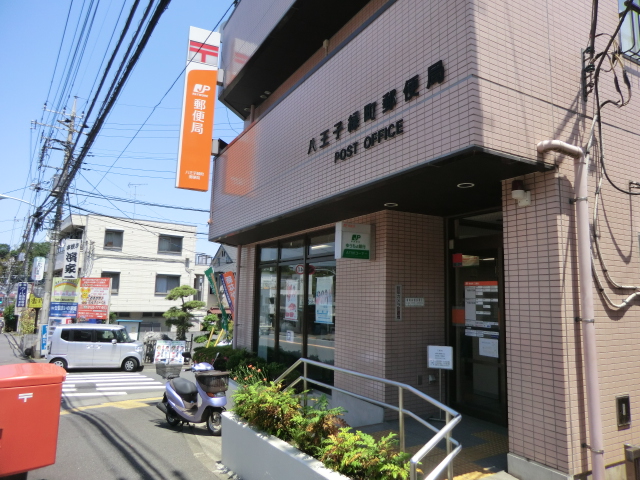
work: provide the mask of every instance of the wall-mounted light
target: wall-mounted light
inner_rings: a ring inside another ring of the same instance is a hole
[[[521,180],[514,180],[512,183],[512,198],[518,201],[518,206],[522,207],[531,206],[531,198],[530,191],[525,191],[524,182]]]
[[[388,202],[384,204],[385,207],[390,208],[394,208],[398,206],[398,204],[394,202]]]

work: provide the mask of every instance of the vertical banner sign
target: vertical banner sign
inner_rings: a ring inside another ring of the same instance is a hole
[[[221,275],[223,284],[226,297],[232,314],[234,313],[234,307],[236,287],[234,273],[232,272],[226,272]]]
[[[21,282],[19,283],[18,284],[18,288],[17,295],[16,306],[20,308],[26,307],[27,303],[28,285],[29,284],[25,282]]]
[[[297,322],[298,318],[298,290],[299,284],[297,280],[290,280],[286,280],[286,289],[285,312],[285,320]]]
[[[44,278],[45,262],[45,257],[34,257],[33,262],[32,268],[31,277],[34,281],[39,281]]]
[[[85,321],[89,319],[96,319],[105,320],[109,318],[110,289],[111,289],[111,278],[82,278],[80,282],[77,317],[79,322]]]
[[[210,283],[211,291],[215,291],[216,286],[213,277],[213,269],[214,268],[210,267],[204,271],[205,275]]]
[[[78,265],[80,249],[80,244],[81,240],[77,239],[67,239],[65,243],[63,254],[64,256],[64,261],[62,273],[62,278],[69,279],[73,279],[78,278]]]
[[[212,140],[216,95],[218,60],[220,40],[220,34],[190,26],[186,74],[180,134],[176,181],[176,188],[204,191],[208,191],[211,158]]]
[[[328,276],[326,277],[321,277],[317,278],[315,299],[316,307],[315,323],[333,324],[333,282],[334,276]]]

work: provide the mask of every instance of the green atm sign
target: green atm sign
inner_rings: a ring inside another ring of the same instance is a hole
[[[336,244],[339,248],[336,248],[336,258],[344,258],[365,260],[369,260],[373,259],[373,238],[371,225],[354,224],[345,222],[338,222],[336,225]]]

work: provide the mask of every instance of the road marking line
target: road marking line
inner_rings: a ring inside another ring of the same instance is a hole
[[[119,395],[127,395],[127,392],[104,392],[100,391],[102,392],[97,392],[75,393],[71,393],[67,394],[63,392],[63,396],[69,397],[74,396],[98,396]]]
[[[118,387],[127,390],[140,389],[161,389],[159,388],[165,389],[164,385],[150,385],[148,386],[132,386],[130,387],[126,386],[122,386]],[[107,387],[99,387],[95,389],[99,391],[106,390],[113,388],[113,386],[109,386]]]
[[[64,415],[71,414],[91,409],[110,407],[125,409],[137,408],[154,406],[144,402],[157,402],[161,400],[160,396],[159,397],[150,398],[134,400],[124,400],[112,402],[106,402],[101,404],[62,409],[59,415]]]
[[[126,383],[97,383],[96,386],[99,387],[112,387],[119,386],[117,387],[124,386],[138,386],[136,385],[145,386],[152,386],[160,385],[165,386],[161,383],[156,381],[152,381],[148,382],[144,382]]]
[[[113,375],[67,375],[67,380],[79,380],[83,378],[139,378],[143,378],[147,375],[132,375],[134,374],[129,375],[121,373]]]
[[[115,379],[111,380],[99,379],[83,381],[73,380],[73,384],[91,383],[102,384],[111,384],[121,382],[119,383],[132,384],[151,382],[155,382],[159,381],[151,378],[149,378],[144,380],[140,379]],[[64,384],[67,382],[63,382],[63,386]]]

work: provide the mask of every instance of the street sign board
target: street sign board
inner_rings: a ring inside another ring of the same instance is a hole
[[[27,303],[28,287],[28,283],[24,282],[20,282],[18,285],[18,289],[17,296],[16,306],[20,308],[26,307]]]

